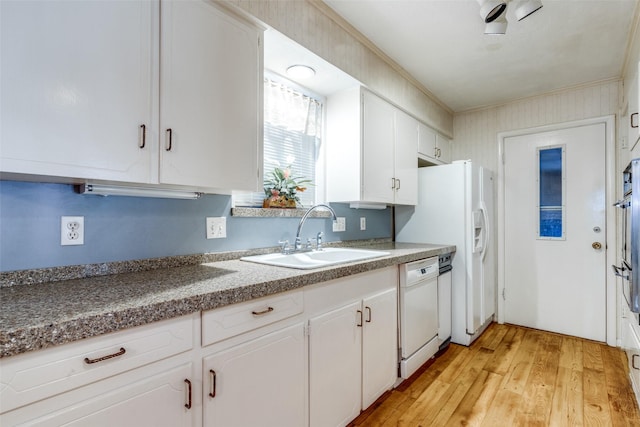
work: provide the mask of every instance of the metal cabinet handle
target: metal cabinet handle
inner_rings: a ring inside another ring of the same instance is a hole
[[[400,179],[396,179],[397,183],[396,190],[400,190],[401,186],[401,181]]]
[[[146,144],[146,126],[147,125],[143,124],[141,126],[140,124],[141,134],[141,141],[139,145],[140,150],[141,149],[145,148]]]
[[[637,367],[635,363],[636,357],[639,357],[640,355],[636,354],[633,354],[632,357],[632,368],[637,370],[640,369],[639,367]]]
[[[210,391],[209,395],[212,399],[216,397],[216,378],[217,376],[215,371],[211,369],[209,372],[210,376]]]
[[[266,309],[258,312],[254,311],[252,311],[252,313],[254,316],[258,316],[266,314],[271,312],[274,311],[274,308],[270,306]]]
[[[395,189],[396,187],[396,180],[395,178],[391,178],[391,183],[392,181],[391,188],[391,189]]]
[[[173,129],[169,128],[165,131],[168,133],[168,146],[166,147],[166,151],[171,151],[172,147],[172,130]]]
[[[633,128],[638,128],[637,120],[634,123],[634,117],[637,119],[638,117],[638,112],[637,112],[630,115],[630,126]],[[633,124],[636,123],[635,125]]]
[[[366,322],[369,323],[371,323],[372,319],[372,311],[370,307],[366,306],[365,309],[368,313],[366,314],[368,314]]]
[[[93,359],[89,359],[87,356],[83,361],[87,364],[92,364],[107,360],[113,358],[126,354],[126,349],[121,347],[118,352],[104,356],[97,358]]]
[[[362,327],[363,325],[363,312],[361,310],[357,310],[357,311],[359,318],[359,324],[358,322],[357,327]]]
[[[184,381],[187,385],[187,402],[184,406],[188,409],[191,409],[192,405],[192,385],[190,380],[186,379]]]
[[[624,272],[627,271],[627,270],[623,264],[621,267],[619,267],[615,265],[610,266],[613,268],[615,276],[621,277],[626,280],[628,280],[630,279],[630,275],[625,275]]]

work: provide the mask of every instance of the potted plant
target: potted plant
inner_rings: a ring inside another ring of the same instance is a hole
[[[285,168],[276,167],[269,173],[264,181],[264,187],[265,197],[263,204],[263,208],[296,208],[300,201],[298,193],[307,190],[305,184],[308,184],[312,181],[298,177],[291,176],[291,164]]]

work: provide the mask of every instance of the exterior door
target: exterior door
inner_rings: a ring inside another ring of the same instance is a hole
[[[601,341],[606,341],[606,264],[605,123],[588,125],[534,134],[504,138],[504,220],[505,322]]]

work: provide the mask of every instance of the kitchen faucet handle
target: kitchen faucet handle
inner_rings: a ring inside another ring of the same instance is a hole
[[[278,242],[281,246],[281,253],[286,255],[290,253],[290,245],[288,240],[283,240],[285,241],[278,241]]]
[[[317,233],[316,242],[316,250],[322,250],[323,234],[323,232],[319,232]]]

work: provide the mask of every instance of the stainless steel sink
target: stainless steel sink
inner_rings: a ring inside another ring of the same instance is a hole
[[[242,261],[246,261],[276,266],[299,269],[312,269],[345,263],[353,262],[390,255],[389,252],[371,250],[348,248],[333,248],[325,248],[320,251],[314,251],[289,254],[274,253],[244,257],[240,258]]]

